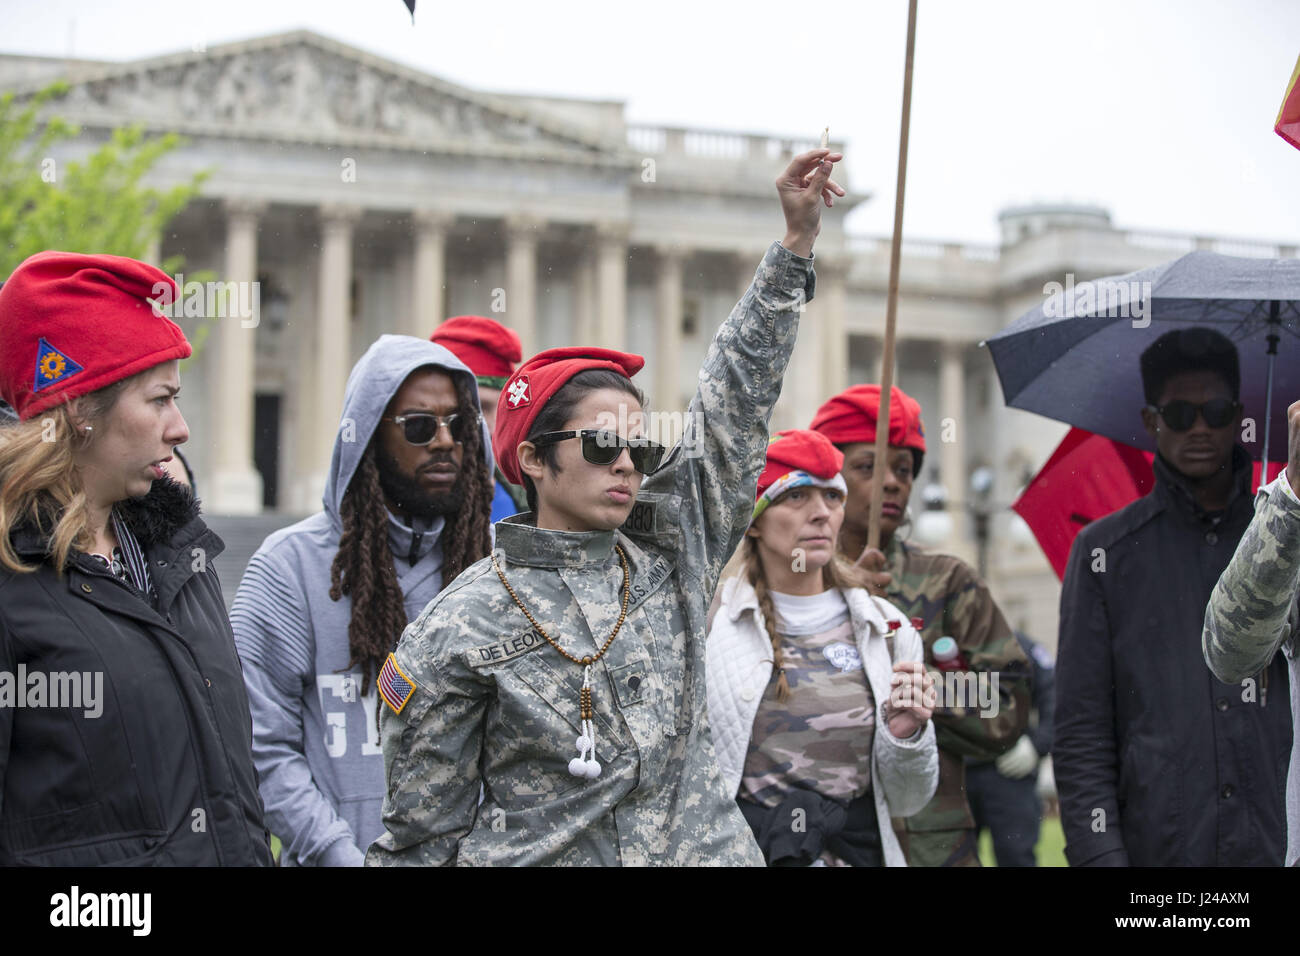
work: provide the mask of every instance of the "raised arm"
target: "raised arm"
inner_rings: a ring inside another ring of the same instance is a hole
[[[829,178],[832,165],[843,156],[820,148],[797,156],[776,181],[787,226],[783,243],[773,243],[765,255],[748,290],[719,329],[707,353],[689,409],[683,438],[664,467],[642,485],[642,498],[663,494],[680,498],[680,512],[673,516],[682,531],[683,549],[679,569],[702,582],[701,598],[708,601],[722,568],[744,532],[752,506],[755,486],[764,462],[770,418],[793,347],[803,306],[813,295],[812,245],[820,229],[820,205],[833,205],[833,198],[845,192]]]
[[[1300,499],[1295,490],[1300,474],[1300,401],[1289,407],[1289,455],[1287,469],[1257,496],[1255,515],[1230,562],[1214,588],[1204,618],[1203,651],[1208,668],[1224,683],[1236,683],[1266,668],[1279,647],[1285,645],[1292,656],[1295,652],[1294,636],[1297,628],[1296,596],[1300,590]]]

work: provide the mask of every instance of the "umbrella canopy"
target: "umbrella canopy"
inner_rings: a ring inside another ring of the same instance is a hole
[[[1049,284],[1045,300],[988,341],[1007,405],[1043,415],[1152,453],[1155,447],[1141,424],[1140,409],[1145,405],[1138,356],[1160,336],[1175,329],[1205,325],[1231,339],[1239,351],[1243,413],[1256,427],[1243,429],[1242,444],[1258,460],[1264,453],[1270,337],[1276,349],[1273,377],[1269,460],[1285,460],[1287,447],[1286,407],[1300,397],[1300,259],[1243,258],[1198,251],[1157,267],[1081,283]]]
[[[1063,578],[1071,546],[1079,531],[1089,523],[1116,511],[1149,492],[1154,485],[1153,455],[1075,427],[1070,431],[1011,507],[1030,527],[1058,578]],[[1286,464],[1280,461],[1270,464],[1268,479],[1274,478]],[[1254,483],[1258,484],[1259,462],[1254,465]]]

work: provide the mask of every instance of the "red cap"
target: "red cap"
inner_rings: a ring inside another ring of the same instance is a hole
[[[607,369],[631,379],[645,364],[642,356],[594,347],[563,347],[544,351],[534,356],[517,369],[505,383],[498,407],[493,442],[497,462],[504,477],[512,484],[523,484],[517,457],[517,446],[525,440],[534,421],[546,403],[568,380],[581,372],[593,369]]]
[[[504,379],[511,374],[522,357],[521,340],[517,333],[491,318],[471,315],[451,317],[439,325],[430,337],[432,341],[445,347],[470,368],[474,375],[480,379]],[[479,381],[484,385],[494,387],[491,382]]]
[[[766,465],[759,477],[756,492],[756,501],[778,479],[793,471],[802,471],[818,479],[829,480],[840,474],[845,457],[827,438],[811,430],[784,430],[772,437],[767,448]]]
[[[855,385],[831,398],[819,408],[810,426],[836,445],[875,441],[880,401],[880,387],[876,385]],[[926,448],[919,404],[896,386],[891,388],[889,446],[915,449],[924,453]]]
[[[0,289],[0,394],[24,421],[45,410],[87,394],[169,360],[189,357],[192,350],[181,329],[153,307],[148,298],[171,304],[177,299],[175,282],[157,267],[125,257],[47,251],[31,256],[18,266]]]

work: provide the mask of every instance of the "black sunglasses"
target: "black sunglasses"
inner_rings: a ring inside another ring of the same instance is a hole
[[[1242,406],[1238,402],[1223,398],[1215,398],[1199,405],[1183,400],[1172,401],[1162,406],[1147,406],[1149,410],[1159,414],[1169,428],[1179,432],[1189,430],[1195,423],[1198,412],[1210,428],[1222,428],[1232,423]]]
[[[581,438],[582,455],[586,461],[595,465],[608,466],[617,460],[624,448],[628,449],[633,467],[642,474],[650,474],[659,468],[666,451],[664,446],[644,438],[622,438],[612,431],[591,429],[578,429],[545,433],[529,440],[536,447],[542,447],[572,438]]]
[[[480,416],[476,414],[455,413],[445,416],[438,416],[431,413],[410,413],[380,420],[395,424],[402,427],[405,440],[413,445],[425,445],[432,441],[442,427],[446,425],[455,443],[463,443],[470,433],[470,429],[477,427],[480,421]]]

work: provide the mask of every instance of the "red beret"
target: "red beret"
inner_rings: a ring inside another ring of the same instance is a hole
[[[174,281],[155,266],[124,257],[47,251],[31,256],[18,266],[0,289],[0,393],[24,421],[45,410],[87,394],[169,360],[189,357],[192,350],[180,327],[154,309],[148,298],[172,304],[177,298]]]
[[[817,479],[830,480],[840,473],[843,466],[844,456],[829,439],[813,430],[787,430],[776,433],[768,445],[765,467],[759,477],[756,493],[756,500],[778,479],[791,471],[803,471]]]
[[[836,445],[875,441],[880,401],[880,387],[876,385],[855,385],[831,398],[819,408],[810,426]],[[919,404],[896,386],[891,388],[889,446],[915,449],[924,453],[926,448]]]
[[[504,379],[511,374],[522,357],[521,340],[517,333],[491,318],[469,315],[449,318],[437,327],[431,336],[431,341],[444,346],[465,363],[479,380],[479,384],[489,387],[501,387],[501,382],[482,381],[486,379]]]
[[[581,372],[593,369],[607,369],[631,379],[644,365],[644,358],[638,355],[594,347],[563,347],[544,351],[531,358],[509,377],[503,389],[502,398],[498,406],[493,442],[497,462],[505,478],[512,484],[523,484],[517,457],[517,446],[525,440],[534,421],[548,400],[570,379]]]

